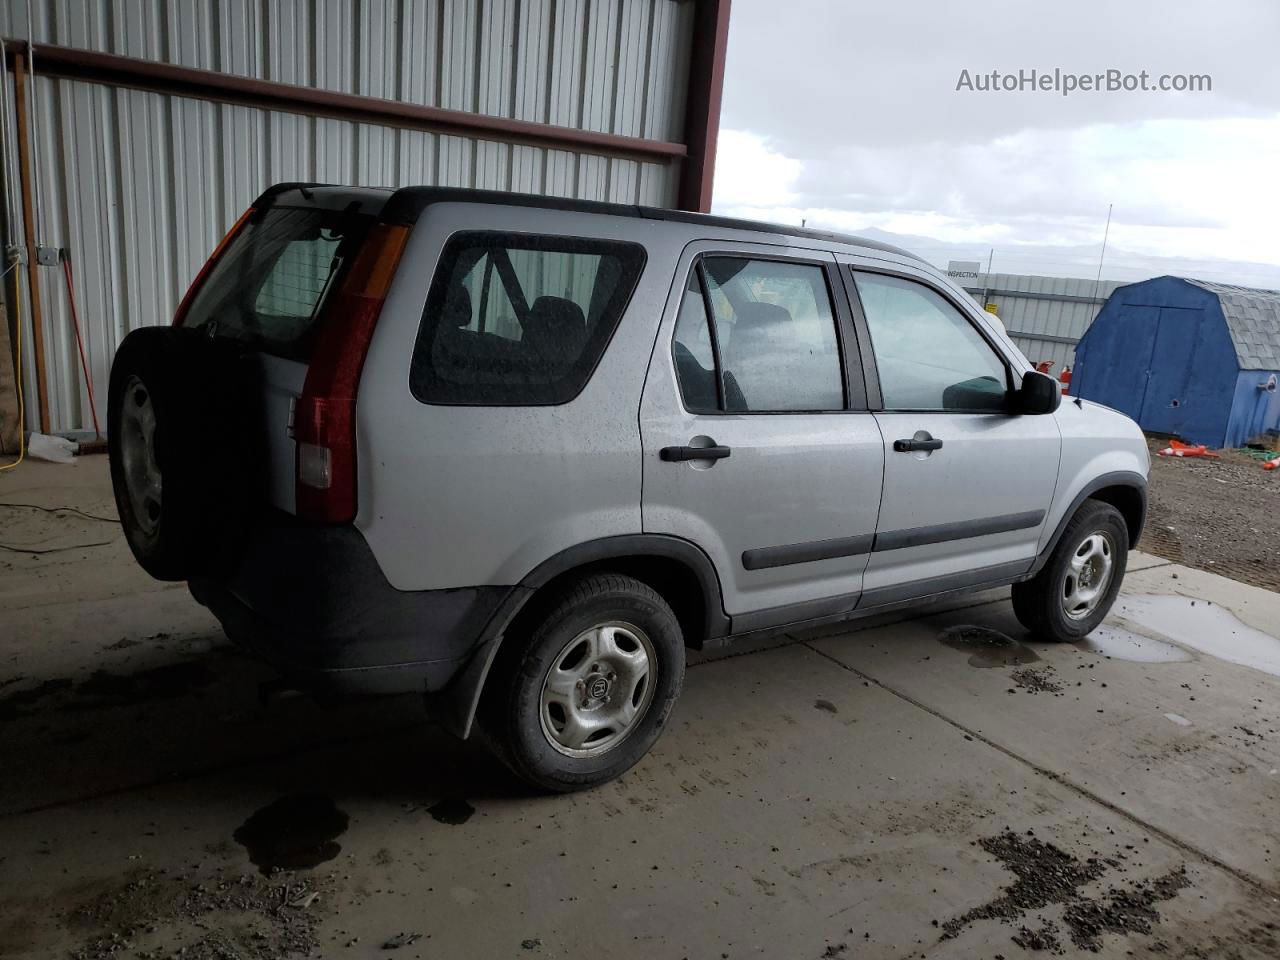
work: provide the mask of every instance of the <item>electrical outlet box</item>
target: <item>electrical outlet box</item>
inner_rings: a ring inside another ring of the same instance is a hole
[[[60,261],[59,252],[59,248],[47,246],[37,246],[37,264],[41,266],[56,266]]]

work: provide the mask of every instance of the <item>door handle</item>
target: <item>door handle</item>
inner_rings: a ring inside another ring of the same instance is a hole
[[[925,440],[909,439],[899,439],[894,441],[893,448],[896,452],[933,451],[942,448],[944,442],[940,439],[929,439]]]
[[[660,449],[660,460],[668,462],[680,462],[694,460],[716,460],[728,458],[731,454],[731,448],[723,445],[713,445],[709,446],[669,446]]]

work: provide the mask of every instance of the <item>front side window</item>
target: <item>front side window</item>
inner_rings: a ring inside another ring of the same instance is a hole
[[[832,305],[823,268],[807,264],[729,257],[705,257],[691,276],[677,321],[673,352],[680,387],[686,408],[694,412],[788,412],[841,410],[845,408],[842,370]],[[707,316],[707,303],[712,311],[711,323]]]
[[[970,411],[1000,411],[1006,408],[1009,385],[1007,367],[970,321],[941,295],[922,284],[892,276],[855,272],[856,286],[870,332],[884,406],[888,410]]]
[[[429,296],[411,363],[410,388],[417,400],[429,403],[487,405],[536,405],[566,403],[581,391],[603,352],[636,285],[644,260],[644,248],[633,244],[564,237],[493,233],[462,233],[451,239],[443,252]]]

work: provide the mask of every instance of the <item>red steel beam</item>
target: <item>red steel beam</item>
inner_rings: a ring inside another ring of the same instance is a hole
[[[39,431],[46,434],[51,427],[48,380],[46,366],[41,288],[37,263],[37,244],[39,239],[35,229],[35,204],[32,191],[33,181],[30,158],[31,133],[27,107],[28,61],[24,53],[18,52],[13,55],[13,61],[20,190],[26,252],[26,261],[38,408]],[[20,355],[15,362],[21,362]]]
[[[687,96],[685,135],[688,155],[683,165],[678,195],[678,206],[683,209],[704,213],[710,211],[722,96],[731,0],[696,0]]]
[[[218,102],[489,140],[651,162],[666,162],[683,158],[690,152],[684,144],[572,128],[319,89],[57,45],[34,44],[34,59],[41,75],[114,85]],[[4,39],[16,50],[26,48],[26,41]]]

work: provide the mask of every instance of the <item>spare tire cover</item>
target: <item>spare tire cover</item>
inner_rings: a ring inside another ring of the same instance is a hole
[[[251,357],[234,342],[213,340],[198,331],[166,326],[134,330],[120,343],[111,370],[108,410],[108,440],[113,491],[126,538],[137,560],[152,576],[167,581],[229,572],[240,554],[248,527],[248,515],[257,500],[260,453],[255,438],[254,403],[258,396]]]

